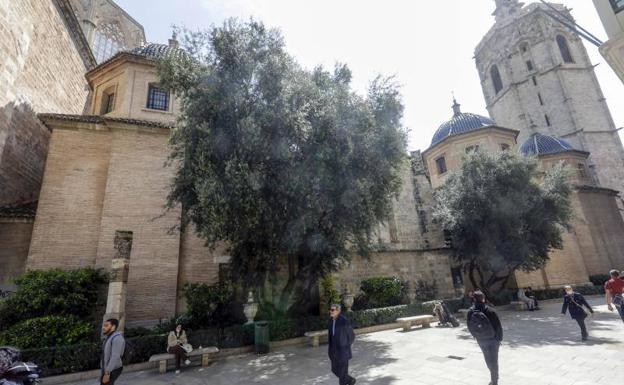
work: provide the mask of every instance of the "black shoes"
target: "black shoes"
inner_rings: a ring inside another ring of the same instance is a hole
[[[349,385],[354,385],[356,383],[356,379],[352,377],[351,376],[351,380]]]

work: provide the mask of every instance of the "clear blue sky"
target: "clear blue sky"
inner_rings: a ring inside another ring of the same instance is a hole
[[[410,130],[410,149],[426,149],[437,126],[451,116],[451,91],[462,105],[462,110],[487,115],[477,72],[472,58],[474,48],[493,23],[494,0],[418,0],[211,0],[117,0],[115,1],[144,26],[148,41],[165,43],[171,35],[171,26],[175,24],[197,29],[220,23],[227,17],[253,17],[282,30],[289,51],[305,66],[311,68],[319,64],[332,67],[336,61],[347,63],[354,73],[354,87],[361,92],[377,74],[396,75],[403,87],[402,91],[406,107],[404,123]],[[618,128],[624,126],[624,86],[598,52],[597,47],[586,45],[594,64],[599,64],[596,71]],[[573,13],[579,23],[605,41],[606,36],[591,0],[559,0],[572,9]]]

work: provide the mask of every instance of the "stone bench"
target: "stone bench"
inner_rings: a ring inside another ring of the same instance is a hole
[[[318,331],[311,331],[304,333],[304,336],[310,339],[310,345],[313,347],[318,347],[320,343],[320,337],[323,337],[328,335],[328,331],[326,330],[322,330]]]
[[[187,355],[189,359],[192,357],[201,356],[201,361],[202,367],[207,367],[209,364],[209,356],[212,354],[218,353],[219,349],[216,347],[208,347],[204,348],[196,349],[189,353]],[[175,354],[164,353],[162,354],[152,355],[149,360],[149,362],[158,362],[159,371],[160,375],[166,373],[167,367],[167,360],[175,360]]]
[[[523,311],[527,309],[527,306],[525,302],[519,301],[511,301],[510,304],[511,307],[518,311]]]
[[[430,327],[430,323],[435,321],[435,317],[431,315],[422,315],[420,316],[404,317],[396,319],[396,322],[400,324],[404,331],[409,331],[413,325],[420,325],[424,328]]]

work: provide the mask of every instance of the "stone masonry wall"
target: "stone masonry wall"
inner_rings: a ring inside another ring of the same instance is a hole
[[[5,284],[12,279],[24,273],[33,225],[32,220],[20,219],[4,219],[0,218],[0,246],[0,284]]]
[[[0,1],[0,88],[0,204],[36,199],[40,189],[50,132],[40,123],[34,114],[41,112],[78,113],[83,111],[88,93],[87,83],[83,75],[87,69],[65,25],[64,19],[53,0]]]

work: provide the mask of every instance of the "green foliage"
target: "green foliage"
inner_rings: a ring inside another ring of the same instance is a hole
[[[278,268],[278,258],[285,257],[289,265],[287,283],[277,306],[284,310],[290,305],[293,311],[310,311],[314,294],[318,295],[318,278],[337,269],[339,263],[349,259],[354,251],[366,257],[371,254],[376,226],[390,213],[392,199],[400,188],[400,172],[406,158],[406,130],[400,125],[403,108],[397,86],[393,80],[379,77],[372,82],[365,98],[351,90],[351,73],[345,65],[337,65],[332,73],[319,67],[310,72],[302,68],[285,50],[283,38],[277,30],[267,29],[262,23],[251,21],[244,24],[230,19],[222,26],[203,32],[183,32],[181,40],[190,57],[170,58],[159,64],[161,82],[180,97],[181,112],[177,127],[172,133],[173,158],[180,164],[169,199],[169,206],[182,205],[184,222],[192,221],[199,235],[212,245],[224,241],[229,242],[234,276],[247,285],[261,286]]]
[[[241,305],[235,299],[235,291],[232,285],[228,283],[221,283],[215,286],[211,286],[201,283],[189,283],[184,286],[184,294],[187,304],[187,309],[188,319],[182,319],[178,317],[171,322],[169,331],[173,330],[175,323],[180,322],[185,326],[190,326],[196,328],[215,326],[223,326],[242,321],[240,310],[236,311]]]
[[[438,291],[436,281],[434,280],[431,282],[427,282],[423,280],[418,280],[416,285],[415,292],[415,299],[420,302],[429,301],[435,299]]]
[[[455,258],[464,263],[473,286],[482,288],[489,297],[495,286],[503,287],[515,270],[531,271],[541,268],[547,263],[549,250],[563,248],[562,231],[567,227],[572,214],[569,197],[571,188],[567,180],[567,172],[562,165],[557,165],[542,176],[536,170],[537,164],[534,159],[519,156],[510,152],[502,152],[495,154],[480,151],[466,155],[460,169],[448,177],[445,183],[435,194],[434,217],[450,235]]]
[[[91,324],[83,321],[74,316],[68,316],[46,316],[26,320],[16,324],[0,334],[0,345],[4,345],[15,346],[21,349],[39,348],[53,346],[63,346],[75,344],[86,341],[93,340],[95,330]]]
[[[99,270],[87,268],[68,271],[64,271],[59,269],[43,271],[30,271],[15,280],[17,291],[10,297],[0,303],[0,330],[6,329],[19,322],[25,320],[52,315],[72,315],[84,320],[89,319],[100,304],[101,298],[97,298],[99,286],[107,282],[107,277]]]
[[[596,275],[591,275],[589,278],[592,283],[596,286],[602,286],[611,278],[609,274],[594,274]]]
[[[360,289],[362,293],[357,296],[354,305],[354,309],[363,309],[378,308],[398,305],[406,302],[407,292],[407,284],[397,277],[373,277],[362,280]]]
[[[534,290],[535,297],[539,300],[554,299],[562,298],[566,294],[562,288],[553,289],[546,289]],[[575,286],[574,289],[577,292],[584,295],[593,295],[604,294],[604,287],[601,285],[584,285],[582,286]]]
[[[320,299],[321,307],[320,314],[327,314],[330,305],[335,304],[339,304],[341,301],[341,297],[339,292],[336,288],[335,280],[333,275],[329,274],[321,278],[320,282],[321,290]]]

